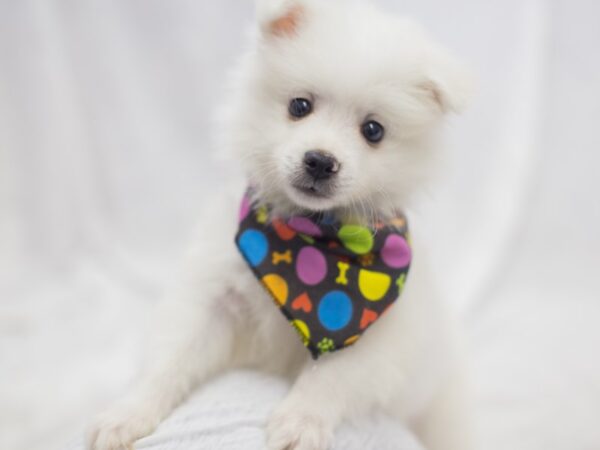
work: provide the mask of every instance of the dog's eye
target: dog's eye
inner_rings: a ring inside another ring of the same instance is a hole
[[[379,143],[383,139],[385,132],[384,127],[379,123],[375,121],[368,121],[362,125],[361,131],[366,140],[370,143]]]
[[[289,106],[289,112],[292,117],[297,118],[302,118],[308,115],[312,112],[312,105],[310,101],[304,98],[295,98],[290,101]]]

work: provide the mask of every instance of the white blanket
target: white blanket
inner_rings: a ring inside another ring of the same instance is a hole
[[[264,427],[270,412],[286,393],[288,386],[280,380],[253,372],[236,372],[219,378],[206,386],[172,414],[157,430],[154,434],[139,441],[136,445],[136,450],[264,450]],[[381,416],[372,416],[346,424],[337,431],[333,450],[423,450],[411,434],[391,419]],[[64,450],[84,450],[80,437]]]

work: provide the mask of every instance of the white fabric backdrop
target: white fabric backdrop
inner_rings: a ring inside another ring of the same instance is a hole
[[[229,172],[210,159],[211,113],[221,100],[219,93],[224,73],[243,46],[244,25],[250,20],[252,7],[250,0],[197,1],[118,0],[0,0],[0,409],[0,448],[52,450],[122,388],[133,372],[143,316],[171,278],[205,196],[220,185]],[[379,0],[392,10],[413,14],[454,51],[471,62],[480,84],[470,112],[449,122],[446,170],[412,221],[430,238],[435,263],[447,287],[448,297],[463,315],[473,358],[478,427],[482,450],[588,450],[600,448],[600,430],[593,419],[600,416],[599,291],[594,279],[600,267],[599,136],[600,104],[600,3],[590,0],[507,0],[499,2],[420,0]]]

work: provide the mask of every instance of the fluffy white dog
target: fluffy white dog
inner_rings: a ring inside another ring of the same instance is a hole
[[[226,118],[227,147],[247,172],[247,180],[215,198],[202,224],[202,235],[190,260],[185,280],[161,310],[143,376],[132,392],[98,419],[89,436],[92,450],[129,449],[134,441],[148,434],[196,387],[209,377],[234,367],[253,367],[290,377],[294,382],[287,397],[272,414],[267,427],[267,446],[273,450],[327,450],[335,430],[340,422],[380,408],[414,429],[429,450],[468,450],[470,445],[464,412],[462,373],[451,330],[437,300],[415,229],[412,241],[413,264],[401,299],[353,345],[313,360],[233,243],[238,229],[238,205],[246,184],[254,187],[254,199],[271,206],[274,217],[325,211],[336,219],[370,225],[394,217],[395,212],[406,208],[413,194],[421,187],[436,158],[436,138],[446,112],[461,109],[466,97],[467,80],[459,65],[412,21],[387,15],[366,4],[343,0],[266,0],[259,3],[255,43],[238,68]]]

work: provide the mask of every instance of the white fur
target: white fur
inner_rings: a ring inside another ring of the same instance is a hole
[[[258,29],[255,44],[238,69],[226,119],[227,149],[243,164],[251,184],[283,214],[300,209],[327,210],[366,221],[404,207],[422,184],[435,159],[435,140],[445,112],[460,108],[465,101],[465,78],[457,63],[412,22],[384,14],[364,4],[343,0],[263,0],[258,11]],[[329,447],[336,426],[342,421],[379,407],[416,429],[430,450],[467,450],[471,447],[463,413],[462,376],[448,322],[437,300],[418,239],[418,229],[413,232],[415,258],[403,297],[354,346],[312,361],[294,331],[268,297],[238,253],[233,241],[237,225],[237,206],[247,180],[216,197],[202,224],[202,235],[190,259],[184,282],[157,314],[158,327],[145,369],[138,386],[113,408],[101,416],[90,432],[90,449],[99,450],[125,449],[134,441],[147,434],[195,388],[208,377],[234,367],[254,367],[289,377],[295,381],[287,397],[277,409],[266,427],[269,449],[323,450]],[[319,200],[299,193],[290,184],[307,150],[326,150],[341,162],[333,196]],[[296,6],[302,10],[295,32],[279,36],[271,32],[270,24]],[[360,134],[360,126],[367,117],[380,121],[387,131],[383,142],[370,146]],[[289,120],[287,109],[290,98],[303,97],[313,99],[314,113],[301,120]]]

